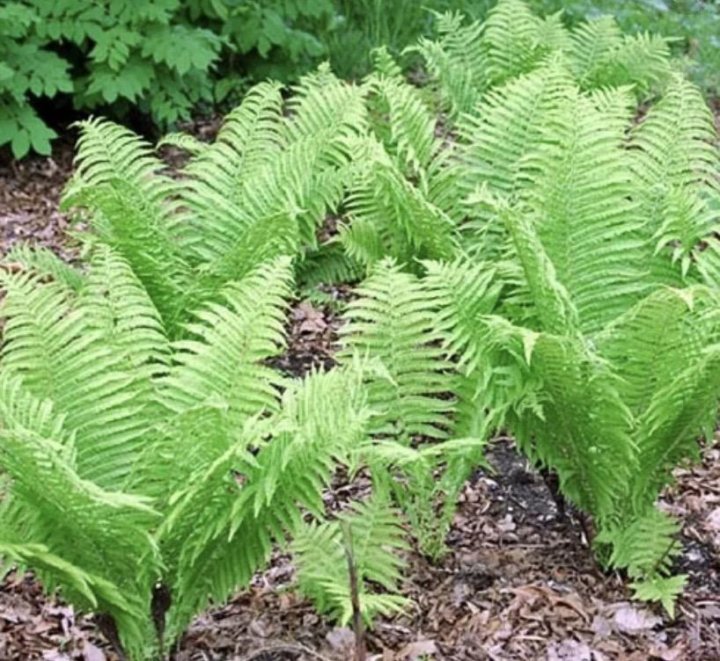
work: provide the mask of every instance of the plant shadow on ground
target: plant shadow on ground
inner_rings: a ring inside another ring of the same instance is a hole
[[[678,483],[663,496],[664,507],[683,519],[683,553],[677,567],[690,577],[674,623],[663,618],[659,611],[630,604],[623,577],[603,574],[596,564],[576,519],[560,516],[543,478],[516,452],[510,439],[497,439],[489,448],[488,459],[495,471],[478,470],[465,487],[443,560],[435,564],[415,552],[410,554],[405,593],[414,603],[403,613],[390,619],[379,619],[369,634],[370,649],[379,659],[397,661],[424,658],[460,660],[499,659],[597,660],[658,658],[665,661],[720,658],[720,448],[705,448],[702,465],[677,471]],[[271,661],[349,658],[352,639],[349,631],[335,628],[292,592],[293,568],[289,556],[277,553],[267,571],[257,576],[251,587],[229,603],[197,618],[174,653],[178,661],[221,659]],[[114,658],[91,619],[75,615],[69,607],[44,597],[33,577],[9,574],[0,588],[0,659],[31,659],[100,661]],[[67,220],[57,212],[57,199],[71,164],[70,152],[62,148],[53,159],[34,159],[0,169],[0,253],[18,240],[29,239],[51,247],[67,260],[73,257],[72,245],[66,241]],[[288,330],[289,348],[275,366],[295,375],[331,366],[337,339],[338,314],[299,300],[292,309]],[[362,475],[350,483],[340,474],[325,501],[332,509],[369,486]],[[342,299],[348,292],[329,292]]]

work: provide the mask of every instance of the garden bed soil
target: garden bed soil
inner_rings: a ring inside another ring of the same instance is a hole
[[[478,469],[466,485],[448,540],[448,555],[435,564],[415,551],[408,553],[408,571],[403,593],[413,601],[408,610],[392,618],[380,618],[367,636],[371,658],[386,661],[410,661],[415,659],[592,661],[657,659],[668,661],[720,659],[720,448],[705,446],[701,464],[676,471],[677,483],[663,496],[663,507],[681,518],[683,551],[677,569],[688,574],[688,584],[673,622],[658,609],[631,603],[626,579],[617,574],[604,574],[594,561],[581,524],[571,513],[562,517],[544,480],[516,451],[510,438],[497,438],[489,445],[488,460],[494,470]],[[290,557],[277,553],[268,569],[254,578],[252,585],[225,605],[211,609],[195,620],[173,655],[178,661],[234,659],[238,661],[343,660],[351,658],[352,633],[318,616],[309,603],[292,593],[293,567]],[[45,597],[32,575],[8,574],[0,587],[0,659],[28,659],[101,661],[117,658],[103,639],[92,617],[79,615],[61,601]],[[0,253],[23,239],[45,245],[70,261],[76,254],[66,217],[58,211],[59,194],[72,166],[71,145],[60,145],[52,159],[35,158],[0,168]],[[298,300],[290,313],[288,350],[275,364],[286,372],[301,376],[313,367],[324,368],[331,366],[339,322],[335,312]],[[362,479],[350,484],[339,475],[326,499],[331,508],[366,487]]]

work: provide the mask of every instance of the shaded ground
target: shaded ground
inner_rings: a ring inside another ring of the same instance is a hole
[[[594,563],[577,522],[561,518],[543,481],[519,456],[508,439],[496,439],[488,454],[495,473],[479,470],[466,485],[449,539],[449,554],[435,566],[416,553],[410,553],[405,593],[414,603],[403,615],[378,621],[369,636],[370,652],[383,661],[422,659],[542,659],[562,661],[720,659],[720,449],[705,448],[702,465],[677,472],[678,484],[664,496],[665,507],[683,519],[683,554],[678,567],[689,574],[689,585],[679,604],[676,622],[669,622],[660,611],[631,604],[622,577],[602,574]],[[228,604],[196,618],[175,656],[180,661],[222,659],[269,661],[308,659],[349,659],[352,635],[317,616],[310,605],[292,594],[293,568],[287,556],[277,555],[268,571],[256,577],[252,586]],[[69,607],[43,597],[32,577],[9,574],[0,588],[0,659],[98,660],[115,658],[100,637],[91,618],[77,617]],[[66,147],[53,159],[28,160],[12,168],[0,166],[0,253],[19,240],[32,238],[71,258],[65,239],[67,220],[56,211],[59,190],[67,176],[71,157]],[[288,353],[277,362],[278,367],[294,374],[331,363],[338,321],[335,314],[300,301],[291,312]],[[330,505],[354,489],[340,480],[328,499]]]

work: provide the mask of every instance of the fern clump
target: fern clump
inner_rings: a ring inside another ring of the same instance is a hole
[[[220,290],[218,298],[191,314],[182,339],[173,343],[149,292],[124,258],[107,245],[97,244],[76,288],[31,267],[19,273],[3,275],[5,328],[0,373],[0,414],[3,428],[0,461],[7,479],[2,500],[2,555],[35,570],[48,590],[58,589],[77,606],[103,615],[108,637],[134,658],[150,658],[178,637],[193,616],[211,600],[222,600],[248,581],[269,556],[273,545],[302,525],[302,507],[322,516],[322,492],[335,466],[362,439],[368,416],[356,367],[311,376],[303,382],[289,383],[264,363],[283,348],[283,315],[291,290],[291,266],[288,257],[268,262]],[[168,596],[157,614],[160,592]]]
[[[474,435],[482,439],[499,426],[511,429],[530,459],[557,472],[564,495],[593,516],[597,532],[595,545],[602,562],[627,569],[638,597],[662,601],[669,611],[683,581],[671,574],[677,524],[653,507],[674,466],[696,454],[696,439],[713,428],[719,393],[716,354],[718,335],[718,154],[712,116],[696,88],[674,72],[664,40],[648,36],[624,37],[610,17],[567,30],[556,16],[536,18],[522,2],[501,1],[485,22],[463,26],[461,17],[446,15],[439,19],[440,38],[420,43],[441,107],[449,113],[452,143],[444,146],[434,135],[429,106],[383,59],[369,83],[372,130],[395,180],[390,194],[372,197],[370,185],[351,219],[341,238],[352,257],[371,265],[392,255],[402,266],[374,268],[349,311],[348,340],[389,365],[386,383],[375,386],[378,401],[408,402],[387,407],[390,416],[430,424],[409,430],[400,444],[379,452],[394,466],[419,466],[414,447],[419,435],[440,440]],[[393,354],[424,364],[408,381],[418,385],[398,398],[405,376],[393,372]],[[404,309],[403,297],[412,282],[412,308]],[[648,102],[643,117],[636,117],[637,99]],[[383,432],[398,442],[396,422]],[[432,251],[432,240],[445,242],[446,249]],[[434,368],[444,377],[435,388]],[[425,238],[424,217],[433,239]]]
[[[670,480],[673,466],[696,453],[696,439],[713,428],[720,391],[717,370],[718,306],[716,237],[718,156],[713,118],[696,88],[672,72],[663,41],[648,37],[623,38],[610,18],[580,26],[565,35],[548,19],[543,33],[549,41],[526,38],[539,23],[516,2],[501,2],[477,33],[489,50],[476,56],[495,77],[474,83],[473,106],[460,100],[470,97],[438,63],[441,51],[445,69],[455,56],[459,68],[464,58],[441,40],[422,44],[448,107],[467,111],[457,119],[458,143],[444,165],[451,195],[461,199],[465,213],[456,215],[455,235],[459,250],[496,271],[501,293],[492,309],[463,315],[466,308],[446,308],[459,361],[473,355],[487,377],[476,377],[476,404],[482,411],[500,407],[502,423],[516,435],[522,449],[537,463],[557,471],[564,495],[595,518],[599,556],[611,565],[627,568],[638,597],[660,600],[670,612],[683,578],[670,576],[677,524],[653,508],[660,491]],[[635,122],[633,94],[652,101],[644,118]],[[520,17],[512,24],[503,21],[510,15]]]
[[[277,83],[259,83],[229,116],[212,145],[179,134],[166,139],[192,154],[186,166],[172,178],[144,140],[100,118],[82,123],[76,171],[63,203],[88,222],[84,268],[72,268],[45,251],[14,250],[15,268],[3,273],[4,342],[0,362],[0,463],[5,475],[0,553],[35,569],[50,589],[58,587],[77,604],[108,616],[108,635],[135,657],[144,659],[178,637],[195,613],[245,584],[286,536],[295,537],[300,588],[322,611],[354,626],[400,607],[404,519],[424,554],[441,557],[460,491],[495,430],[508,429],[534,464],[557,472],[563,495],[592,516],[599,560],[627,571],[638,598],[661,601],[670,613],[684,578],[672,575],[678,523],[654,506],[677,464],[696,456],[697,438],[714,428],[720,385],[720,246],[716,234],[720,197],[715,127],[698,89],[674,72],[663,39],[623,36],[610,18],[566,29],[557,14],[541,19],[519,0],[502,0],[483,23],[464,24],[455,14],[438,17],[439,39],[418,44],[432,81],[424,90],[409,84],[387,51],[375,52],[375,71],[359,84],[344,83],[325,66],[301,80],[288,100]],[[335,281],[361,281],[344,312],[337,369],[291,382],[267,362],[283,348],[285,315],[296,281],[305,288]],[[321,496],[337,464],[370,471],[373,496],[327,521]]]

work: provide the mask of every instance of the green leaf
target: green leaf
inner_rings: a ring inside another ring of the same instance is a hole
[[[14,157],[18,159],[26,155],[30,149],[31,143],[30,135],[28,131],[23,129],[17,131],[12,139],[11,146]]]
[[[687,581],[687,575],[678,575],[669,577],[656,577],[649,579],[632,583],[631,586],[635,598],[644,601],[655,601],[660,602],[672,620],[675,616],[675,603],[678,597],[682,592]]]

